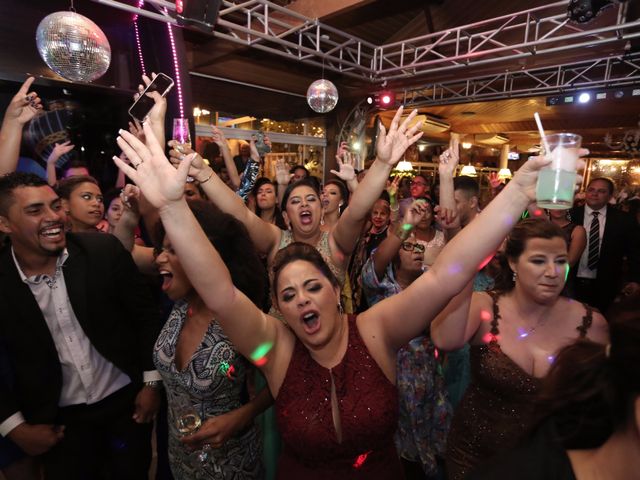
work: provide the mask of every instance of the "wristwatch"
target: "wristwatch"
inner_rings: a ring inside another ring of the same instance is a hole
[[[151,381],[143,382],[143,385],[154,389],[162,389],[163,387],[163,382],[160,380],[155,380]]]

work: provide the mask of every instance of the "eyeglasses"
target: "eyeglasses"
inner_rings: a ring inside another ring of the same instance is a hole
[[[426,183],[413,181],[410,184],[410,186],[421,186],[426,187],[427,185]]]
[[[419,253],[423,253],[425,251],[425,247],[424,245],[419,243],[403,242],[401,245],[402,249],[406,251],[415,251]]]

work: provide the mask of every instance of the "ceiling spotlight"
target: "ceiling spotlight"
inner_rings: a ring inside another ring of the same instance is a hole
[[[546,102],[548,106],[550,106],[557,105],[560,101],[560,97],[556,97],[558,96],[554,97],[548,97]]]
[[[374,95],[372,100],[374,105],[379,108],[384,109],[394,106],[396,101],[396,94],[392,91],[383,91]]]
[[[359,150],[361,145],[360,144],[358,141],[356,141],[352,143],[352,148],[355,150]]]
[[[601,12],[606,8],[611,6],[615,3],[610,0],[571,0],[568,7],[567,16],[573,21],[579,23],[586,23],[592,20]]]
[[[591,100],[591,96],[589,93],[585,92],[584,92],[579,95],[578,100],[579,103],[587,103]]]
[[[374,101],[373,97],[369,96],[366,99],[367,104],[372,105]]]
[[[470,149],[472,147],[472,143],[468,142],[463,142],[462,144],[462,148],[465,149]]]
[[[614,97],[617,99],[623,98],[624,96],[624,91],[622,90],[616,90],[614,93]]]

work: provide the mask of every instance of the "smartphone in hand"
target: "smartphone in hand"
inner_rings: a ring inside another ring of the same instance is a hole
[[[174,81],[168,75],[159,72],[152,81],[139,96],[130,108],[128,112],[131,117],[142,123],[146,120],[155,103],[153,99],[145,94],[155,91],[159,92],[162,96],[166,95],[174,85]]]
[[[256,143],[255,141],[256,148],[258,152],[261,157],[265,155],[266,153],[270,153],[271,152],[271,148],[264,142],[264,132],[260,131],[259,131],[256,136]]]

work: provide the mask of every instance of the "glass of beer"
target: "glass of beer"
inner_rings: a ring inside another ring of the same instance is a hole
[[[546,136],[549,152],[544,151],[545,157],[551,157],[552,163],[540,171],[536,188],[536,201],[539,208],[552,209],[568,209],[572,207],[575,187],[576,169],[582,137],[572,133],[559,133]]]

